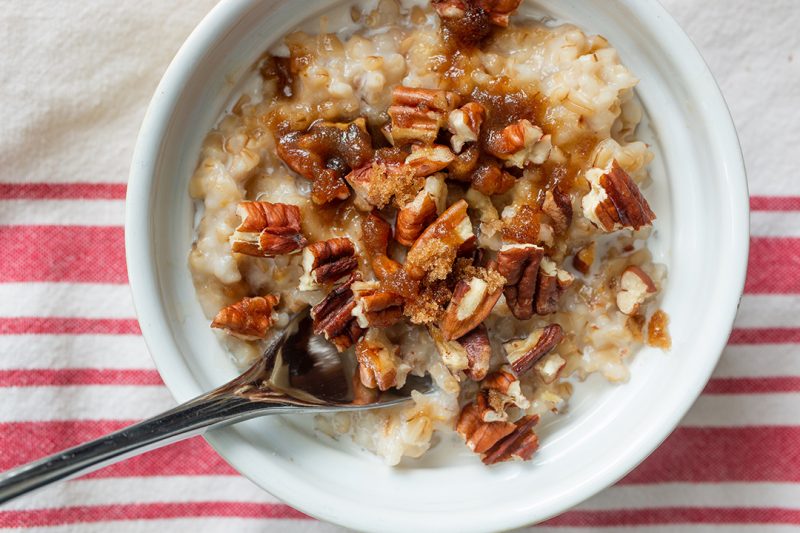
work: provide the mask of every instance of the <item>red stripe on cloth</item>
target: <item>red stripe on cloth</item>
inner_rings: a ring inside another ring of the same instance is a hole
[[[800,328],[734,328],[728,340],[728,345],[743,345],[774,344],[789,344],[800,343]]]
[[[0,527],[15,528],[45,527],[71,524],[116,521],[151,520],[208,517],[218,517],[260,519],[310,519],[306,515],[284,504],[273,504],[244,502],[203,501],[197,502],[135,504],[80,506],[49,509],[9,511],[0,511]]]
[[[156,370],[136,369],[107,369],[85,368],[69,368],[67,369],[26,369],[0,370],[0,387],[30,387],[53,386],[100,385],[140,385],[144,386],[163,385],[161,378]]]
[[[703,392],[705,394],[750,394],[781,393],[800,392],[800,376],[777,376],[775,377],[748,377],[726,378],[714,378],[709,381]]]
[[[126,184],[119,183],[23,183],[0,183],[0,200],[15,199],[24,199],[43,200],[47,199],[64,200],[80,199],[91,200],[105,199],[114,200],[120,200],[125,199],[126,191]]]
[[[0,433],[3,437],[3,451],[0,455],[0,470],[5,470],[18,466],[121,429],[136,422],[111,420],[89,421],[69,421],[19,422],[0,423]],[[212,475],[239,475],[236,471],[229,465],[200,437],[195,437],[132,458],[97,471],[88,476],[95,478]]]
[[[800,196],[754,196],[750,198],[750,209],[753,211],[800,211]]]
[[[85,335],[97,334],[102,335],[140,335],[141,331],[137,319],[100,319],[57,317],[13,317],[9,318],[0,318],[0,335],[52,334]]]
[[[49,281],[107,283],[123,284],[127,282],[123,228],[112,226],[0,226],[0,249],[3,253],[3,259],[0,263],[0,282],[45,282]]]
[[[750,241],[750,251],[745,289],[746,294],[800,294],[800,238],[792,237],[752,237]]]
[[[665,507],[662,508],[605,510],[589,511],[569,511],[541,524],[552,527],[625,527],[688,524],[786,524],[791,525],[800,524],[800,510],[781,508],[749,508],[683,507]]]
[[[785,482],[800,483],[800,426],[751,426],[749,427],[723,428],[678,427],[656,451],[622,480],[620,484],[644,484],[674,482],[695,482],[702,483],[725,482]]]

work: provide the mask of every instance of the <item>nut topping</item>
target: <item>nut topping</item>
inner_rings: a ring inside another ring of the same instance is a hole
[[[456,93],[442,90],[414,88],[402,86],[398,86],[393,90],[392,104],[387,111],[392,123],[385,128],[384,132],[391,143],[396,146],[413,143],[433,144],[441,128],[446,124],[449,113],[458,105],[459,97]]]
[[[498,132],[494,132],[490,137],[487,148],[491,154],[505,161],[506,166],[515,166],[522,169],[528,164],[542,164],[548,159],[552,146],[550,135],[544,135],[542,130],[526,119],[522,119],[507,126]]]
[[[399,356],[399,347],[395,345],[378,329],[372,328],[358,342],[356,346],[356,355],[361,383],[368,388],[384,391],[394,387],[402,387],[409,370],[410,366],[402,361]]]
[[[419,280],[427,276],[428,281],[444,280],[449,274],[460,248],[470,244],[475,238],[471,222],[467,214],[468,204],[462,199],[453,204],[438,217],[416,240],[407,255],[405,268],[411,278]]]
[[[482,390],[480,394],[484,395],[489,408],[483,412],[482,418],[485,422],[500,421],[505,421],[509,418],[506,410],[510,407],[515,407],[524,410],[530,407],[530,402],[522,393],[519,380],[513,373],[512,369],[507,365],[488,375],[481,383]]]
[[[357,271],[352,273],[349,279],[343,284],[335,288],[318,304],[311,309],[311,317],[313,321],[314,334],[322,335],[329,341],[341,352],[353,345],[363,334],[363,330],[358,324],[356,318],[351,315],[356,305],[352,288],[353,283],[360,280],[360,275]]]
[[[412,153],[405,159],[405,164],[413,170],[415,176],[420,177],[426,177],[448,167],[448,165],[454,161],[455,157],[447,146],[439,145],[422,146],[414,145],[412,148]]]
[[[543,212],[551,218],[554,230],[559,234],[565,233],[571,224],[573,215],[572,203],[569,194],[565,193],[559,187],[555,187],[546,192],[542,208]]]
[[[304,270],[304,274],[300,279],[299,290],[306,291],[318,289],[322,286],[334,283],[349,274],[358,267],[358,262],[354,246],[351,240],[347,238],[334,238],[329,240],[311,244],[304,249],[302,263]]]
[[[461,153],[466,143],[475,142],[478,140],[480,129],[485,117],[485,110],[483,106],[476,102],[469,102],[460,108],[453,111],[449,114],[448,121],[448,130],[452,133],[451,142],[452,150],[457,154]]]
[[[627,315],[633,315],[637,313],[642,303],[657,291],[657,287],[651,278],[641,268],[631,265],[625,269],[620,279],[620,289],[616,297],[616,303],[621,312]]]
[[[559,324],[551,324],[542,328],[537,328],[525,339],[508,342],[503,345],[506,350],[508,360],[512,368],[517,375],[521,375],[529,371],[539,359],[543,357],[559,344],[563,338],[563,330]]]
[[[224,329],[227,333],[244,340],[251,340],[264,339],[269,329],[275,321],[274,307],[278,304],[279,297],[272,295],[260,297],[245,298],[220,310],[211,324],[212,328]]]
[[[360,327],[365,329],[369,327],[388,327],[398,322],[403,317],[403,298],[394,293],[380,290],[378,282],[355,282],[352,287],[356,303],[352,313],[357,320]]]
[[[584,275],[588,275],[595,258],[595,242],[593,241],[579,250],[575,255],[572,262],[574,268]]]
[[[412,199],[422,186],[422,180],[415,174],[415,170],[412,166],[401,164],[390,164],[374,161],[363,167],[354,170],[345,176],[345,180],[349,183],[357,195],[356,205],[360,210],[368,211],[375,207],[382,209],[390,203],[393,198],[403,200],[410,195]]]
[[[510,15],[519,5],[522,0],[433,0],[433,5],[440,17],[443,25],[454,38],[462,45],[473,46],[479,43],[489,34],[492,26],[507,27]]]
[[[442,177],[433,176],[426,179],[425,187],[417,195],[414,200],[405,206],[398,212],[396,225],[395,238],[399,243],[410,247],[428,225],[432,223],[443,209],[447,193],[447,189]]]
[[[531,244],[511,244],[502,246],[498,256],[498,272],[507,279],[504,291],[506,301],[514,316],[521,320],[526,320],[532,317],[534,312],[534,299],[537,287],[537,283],[540,264],[544,256],[544,248]]]
[[[479,381],[485,377],[488,371],[491,357],[491,347],[486,327],[482,324],[457,340],[447,340],[439,327],[428,324],[428,330],[445,365],[454,373],[462,371],[472,380]]]
[[[539,444],[538,438],[533,428],[539,421],[539,415],[530,415],[523,418],[516,422],[514,430],[508,435],[500,440],[488,451],[482,460],[484,464],[490,465],[511,460],[529,460],[538,448]]]
[[[462,279],[457,282],[450,302],[441,321],[440,327],[446,340],[458,339],[479,326],[490,313],[502,293],[504,278],[495,271],[486,269],[473,269],[481,272],[467,279]]]
[[[566,360],[562,358],[558,353],[552,353],[535,364],[535,369],[544,383],[551,384],[558,378],[561,372],[566,365]]]
[[[556,312],[558,308],[558,304],[561,294],[573,283],[574,279],[567,271],[557,268],[556,264],[547,257],[543,257],[540,263],[538,283],[536,295],[536,312],[540,315],[546,315]]]
[[[307,241],[301,232],[301,217],[299,208],[294,205],[263,202],[240,202],[236,208],[237,215],[241,218],[241,222],[230,239],[232,251],[257,257],[272,257],[278,255],[295,253],[304,247]]]
[[[606,169],[593,168],[586,173],[586,177],[591,187],[591,191],[583,197],[582,204],[584,215],[596,226],[606,232],[610,232],[625,228],[637,230],[650,225],[656,217],[634,180],[623,170],[616,160],[612,161]]]
[[[516,428],[515,424],[505,421],[484,422],[483,417],[486,406],[484,397],[480,394],[475,401],[464,407],[459,416],[455,430],[464,438],[468,447],[476,453],[482,454],[488,451],[502,439],[512,433]],[[479,401],[483,401],[483,405],[479,405]]]
[[[371,137],[366,128],[365,118],[360,118],[350,123],[315,122],[306,132],[291,131],[279,137],[276,149],[278,156],[293,170],[302,176],[313,181],[311,197],[314,203],[322,205],[333,201],[346,199],[351,194],[342,178],[348,169],[356,169],[365,166],[373,156]]]
[[[483,163],[476,168],[472,175],[472,187],[485,195],[490,196],[507,192],[512,188],[516,180],[514,176],[502,170],[498,165],[490,163]]]

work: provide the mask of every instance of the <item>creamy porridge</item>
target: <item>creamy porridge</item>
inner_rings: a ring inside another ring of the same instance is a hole
[[[286,325],[291,315],[311,305],[315,330],[357,363],[356,387],[363,398],[403,384],[408,375],[431,375],[438,389],[401,407],[317,418],[317,429],[332,436],[346,435],[392,464],[428,451],[436,432],[457,431],[486,464],[530,458],[538,446],[536,423],[565,411],[574,386],[595,371],[614,383],[628,380],[627,360],[645,343],[668,349],[667,318],[656,303],[665,279],[664,267],[654,264],[646,245],[655,216],[639,188],[649,180],[647,165],[653,156],[635,134],[643,113],[632,91],[637,81],[607,41],[570,25],[555,26],[514,16],[520,0],[443,0],[426,7],[384,0],[370,7],[351,8],[356,31],[310,34],[297,31],[263,56],[237,102],[207,136],[189,191],[202,207],[189,263],[200,301],[230,353],[243,368],[260,356],[267,334]]]

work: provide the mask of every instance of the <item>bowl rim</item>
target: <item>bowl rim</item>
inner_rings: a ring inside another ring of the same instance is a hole
[[[505,529],[518,527],[558,515],[619,480],[652,453],[674,429],[698,397],[717,363],[728,338],[744,288],[749,247],[749,197],[743,156],[733,121],[721,91],[709,68],[691,40],[658,0],[622,0],[637,16],[638,20],[648,22],[648,31],[657,32],[675,48],[682,66],[693,73],[692,85],[697,95],[702,95],[706,114],[715,116],[714,134],[717,146],[726,155],[722,164],[728,189],[721,200],[729,205],[733,222],[729,270],[725,275],[731,282],[731,290],[717,308],[719,329],[712,333],[716,357],[709,356],[706,367],[700,370],[694,382],[703,383],[690,393],[684,394],[679,406],[658,428],[638,441],[638,445],[621,452],[613,467],[597,472],[591,483],[582,484],[553,502],[551,513],[532,515],[530,510],[521,509],[514,513],[489,513],[492,517],[466,528],[474,531],[487,527]],[[168,131],[166,118],[177,103],[180,92],[202,60],[209,45],[238,15],[245,5],[235,0],[221,0],[203,19],[183,44],[165,72],[147,109],[136,141],[126,195],[125,242],[129,284],[143,337],[160,375],[173,397],[180,401],[196,394],[191,372],[181,357],[170,356],[179,352],[162,299],[154,256],[154,232],[149,214],[155,198],[155,170],[159,158],[160,140]],[[263,483],[248,474],[247,462],[237,445],[237,437],[227,431],[214,431],[203,436],[216,451],[238,471],[262,487]],[[286,493],[276,485],[269,488],[272,494],[311,516],[337,523],[341,517],[319,502],[303,501],[301,495]],[[368,512],[346,525],[368,529],[376,523]]]

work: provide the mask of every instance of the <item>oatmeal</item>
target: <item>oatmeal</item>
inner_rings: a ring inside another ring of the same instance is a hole
[[[220,338],[243,369],[260,355],[269,333],[287,325],[290,315],[309,307],[314,329],[355,365],[354,394],[365,402],[381,391],[403,386],[409,375],[431,375],[437,390],[398,407],[318,418],[318,429],[333,436],[345,434],[392,464],[426,453],[437,432],[457,432],[485,464],[530,459],[538,448],[537,423],[566,411],[573,387],[595,371],[614,383],[628,380],[627,362],[644,343],[669,348],[668,317],[657,306],[666,271],[652,259],[646,245],[655,215],[640,187],[647,183],[651,152],[634,134],[643,114],[632,89],[638,82],[606,40],[570,25],[550,26],[514,15],[521,0],[434,0],[429,7],[382,0],[374,6],[352,9],[353,30],[336,34],[293,32],[259,60],[247,89],[206,138],[189,191],[201,210],[189,264],[201,304]]]

